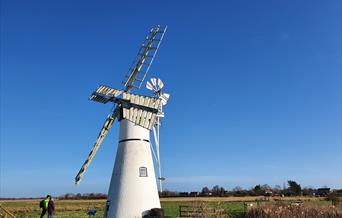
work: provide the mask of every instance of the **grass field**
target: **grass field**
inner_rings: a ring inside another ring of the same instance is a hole
[[[167,217],[179,217],[179,205],[190,205],[194,202],[203,202],[214,207],[219,207],[227,211],[230,217],[236,218],[243,217],[245,210],[244,202],[254,202],[261,199],[256,197],[239,197],[205,198],[200,197],[196,198],[161,198],[161,204]],[[96,209],[97,213],[95,217],[103,217],[103,209],[105,204],[105,200],[55,200],[56,210],[55,218],[70,217],[75,218],[88,217],[86,213],[91,209]],[[35,200],[22,200],[0,201],[0,204],[5,208],[11,212],[17,217],[39,217],[40,212],[39,205],[39,199]],[[292,202],[301,201],[305,204],[314,206],[317,205],[328,205],[332,203],[321,198],[281,198],[282,202]],[[280,200],[276,198],[272,198],[260,203],[262,204],[273,204]]]

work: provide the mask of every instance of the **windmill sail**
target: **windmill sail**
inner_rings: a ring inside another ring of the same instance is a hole
[[[110,101],[113,101],[117,96],[121,95],[123,91],[118,90],[107,86],[101,85],[96,89],[89,98],[90,100],[95,101],[100,103],[104,103],[104,104]]]
[[[109,116],[108,117],[105,122],[92,149],[88,156],[88,157],[82,166],[80,170],[75,178],[75,184],[79,184],[83,176],[89,165],[93,159],[103,141],[112,125],[113,125],[115,118],[115,113],[114,113]]]
[[[140,88],[146,76],[155,57],[167,28],[168,27],[161,28],[160,26],[156,26],[150,30],[150,32],[146,38],[144,42],[140,48],[138,53],[131,66],[126,76],[126,80],[124,83],[126,87],[126,91],[130,91],[133,87]]]

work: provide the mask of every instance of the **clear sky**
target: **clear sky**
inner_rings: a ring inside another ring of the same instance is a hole
[[[124,88],[121,83],[139,47],[150,28],[157,24],[168,25],[168,30],[148,77],[155,76],[162,78],[165,84],[165,91],[171,93],[171,98],[165,109],[166,114],[161,131],[161,155],[166,189],[184,191],[200,190],[204,186],[220,185],[228,189],[238,186],[249,188],[257,184],[281,185],[290,179],[295,180],[303,186],[342,188],[341,111],[341,0],[276,0],[182,1],[124,1],[16,0],[1,0],[1,110],[0,197],[25,197],[74,193],[107,192],[114,162],[118,136],[118,124],[112,128],[80,185],[74,186],[74,177],[86,158],[111,107],[88,101],[88,96],[101,83],[117,88]]]

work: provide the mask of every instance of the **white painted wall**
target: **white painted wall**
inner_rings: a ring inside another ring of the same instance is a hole
[[[142,140],[137,140],[127,141],[119,143],[117,151],[113,173],[108,194],[108,206],[107,215],[105,212],[105,218],[129,218],[142,217],[144,211],[150,210],[152,208],[160,208],[160,204],[153,163],[151,151],[149,142],[143,141],[144,140],[150,140],[150,131],[127,120],[123,119],[120,123],[120,130],[119,141],[127,139],[142,139]],[[139,167],[147,167],[147,177],[139,177]]]

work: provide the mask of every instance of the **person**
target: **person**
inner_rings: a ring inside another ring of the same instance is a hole
[[[54,202],[51,196],[50,196],[47,209],[48,214],[48,218],[53,218],[53,216],[55,212],[55,207]]]
[[[40,218],[43,218],[47,211],[48,207],[48,203],[51,196],[49,195],[47,195],[45,199],[43,199],[40,203],[40,207],[42,208],[42,212],[41,213]]]

